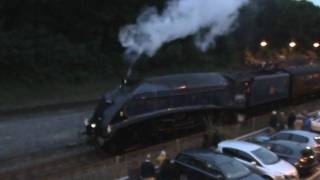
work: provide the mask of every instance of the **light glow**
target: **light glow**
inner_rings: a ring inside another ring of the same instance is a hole
[[[96,124],[94,122],[92,125],[91,123],[91,128],[96,128]]]
[[[265,47],[269,45],[268,44],[266,41],[262,41],[260,44],[261,47]]]
[[[289,45],[292,49],[293,48],[297,46],[296,42],[293,41],[289,43]]]
[[[316,42],[313,44],[313,47],[317,48],[320,47],[320,43]]]

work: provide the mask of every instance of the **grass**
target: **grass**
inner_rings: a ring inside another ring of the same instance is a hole
[[[2,85],[0,87],[0,110],[6,110],[35,107],[46,105],[55,104],[86,101],[97,99],[101,97],[103,93],[110,89],[115,87],[120,81],[115,78],[110,80],[102,81],[94,81],[83,83],[46,83],[35,85],[28,85],[20,83],[14,83]]]

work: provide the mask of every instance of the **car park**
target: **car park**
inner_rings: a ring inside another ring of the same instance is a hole
[[[273,179],[277,180],[286,179],[299,179],[299,175],[295,167],[289,163],[279,158],[276,154],[261,146],[256,144],[250,143],[245,141],[233,140],[228,140],[222,142],[218,144],[218,150],[223,153],[232,157],[238,160],[249,168],[254,172],[262,176],[267,179]]]
[[[269,141],[263,145],[265,146],[265,147],[278,155],[280,158],[285,160],[295,166],[300,174],[308,174],[312,172],[312,171],[318,164],[314,156],[314,152],[312,151],[310,147],[307,147],[299,143],[291,141],[281,140],[272,140],[274,141]]]
[[[175,158],[176,169],[179,175],[179,179],[204,180],[213,180],[217,179],[236,180],[262,180],[262,178],[256,174],[251,172],[249,169],[239,162],[232,158],[222,154],[209,149],[189,149],[191,150],[186,150],[177,155],[176,160]]]
[[[266,136],[260,137],[255,138],[256,141],[265,142],[272,140],[285,140],[297,142],[305,146],[310,146],[315,153],[315,157],[316,156],[318,160],[320,157],[320,136],[319,134],[307,131],[299,130],[282,130],[284,131],[280,131],[270,136]]]

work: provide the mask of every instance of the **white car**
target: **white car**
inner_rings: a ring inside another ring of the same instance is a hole
[[[235,158],[256,173],[259,174],[266,179],[280,180],[284,180],[288,179],[292,180],[299,179],[298,173],[295,167],[289,163],[279,158],[276,154],[261,146],[251,143],[243,141],[233,140],[228,140],[222,142],[218,144],[218,151]]]

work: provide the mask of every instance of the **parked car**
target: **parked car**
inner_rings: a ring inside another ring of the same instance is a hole
[[[253,173],[246,167],[242,164],[232,158],[222,154],[209,149],[193,149],[189,150],[186,150],[180,153],[175,159],[176,168],[179,175],[180,179],[203,180],[213,180],[218,179],[218,180],[222,179],[231,180],[251,180],[253,179],[258,180],[262,180],[262,177],[258,176],[257,174]]]
[[[293,180],[295,179],[299,179],[299,175],[295,167],[289,163],[281,159],[274,153],[267,149],[262,146],[255,144],[243,141],[232,140],[228,140],[222,142],[218,144],[218,150],[225,154],[233,157],[248,167],[254,172],[261,175],[266,179],[282,180],[289,179]]]
[[[281,158],[287,161],[296,167],[299,173],[302,174],[307,174],[311,172],[318,164],[318,163],[315,158],[314,153],[311,149],[310,147],[307,147],[302,144],[296,142],[283,140],[272,140],[264,144],[265,147],[275,153]]]
[[[280,131],[270,136],[261,136],[254,139],[259,142],[260,140],[260,143],[265,142],[272,140],[285,140],[297,142],[305,146],[306,148],[307,146],[311,147],[314,152],[317,159],[319,159],[320,157],[320,136],[319,134],[307,131],[299,130],[282,130],[284,131]]]

